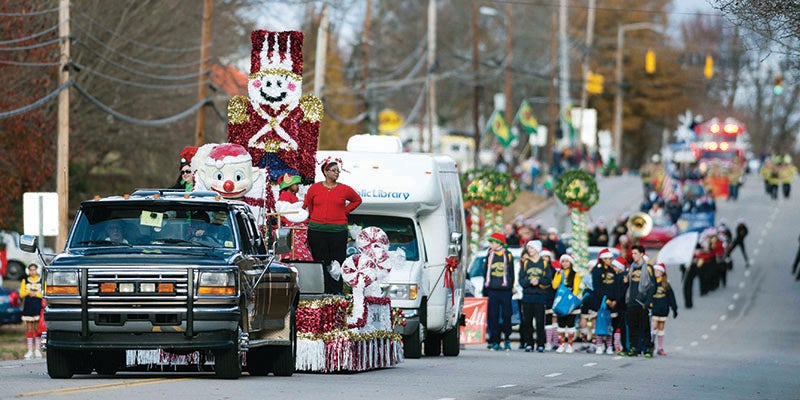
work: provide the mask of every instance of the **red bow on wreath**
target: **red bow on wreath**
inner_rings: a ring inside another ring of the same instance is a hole
[[[581,212],[588,212],[589,208],[589,207],[584,206],[580,201],[573,201],[568,204],[568,208],[572,209],[576,209]]]
[[[444,287],[450,289],[452,293],[455,288],[454,282],[452,274],[458,267],[459,263],[458,259],[454,256],[450,257],[447,257],[446,260],[444,280]],[[454,305],[454,294],[451,298],[451,305]]]

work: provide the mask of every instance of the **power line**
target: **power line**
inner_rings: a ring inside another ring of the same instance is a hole
[[[37,38],[37,37],[45,35],[58,29],[59,25],[57,25],[42,31],[29,35],[29,36],[13,39],[2,41],[0,41],[0,45],[4,45],[17,43]]]
[[[133,74],[146,77],[157,80],[168,81],[191,79],[194,79],[200,76],[200,72],[194,72],[189,74],[179,75],[163,75],[161,74],[157,75],[136,70],[119,63],[93,50],[78,40],[73,43],[79,45],[90,50],[101,59],[120,69]]]
[[[12,51],[27,50],[44,47],[61,42],[63,38],[57,38],[48,41],[35,44],[26,46],[12,47],[0,47],[0,51]]]
[[[31,67],[56,66],[61,64],[58,62],[21,62],[17,61],[0,59],[0,64]]]
[[[78,84],[74,84],[74,88],[82,95],[86,98],[93,104],[102,110],[118,119],[132,124],[144,126],[160,126],[169,124],[185,118],[191,115],[199,109],[207,104],[212,103],[211,99],[207,98],[195,104],[186,110],[178,114],[168,117],[160,119],[150,120],[139,119],[122,114],[114,110],[94,97]]]
[[[74,79],[72,79],[62,85],[42,98],[30,104],[17,109],[4,112],[0,113],[0,119],[12,117],[20,114],[25,113],[37,108],[51,100],[58,95],[61,91],[66,89],[74,84]]]
[[[103,30],[115,37],[125,42],[150,50],[166,52],[192,52],[201,50],[202,46],[175,48],[162,47],[158,46],[154,46],[141,42],[127,38],[117,33],[111,29],[105,26],[90,16],[80,11],[75,10],[75,15],[85,18],[91,23],[99,27]]]
[[[200,84],[196,82],[181,84],[149,84],[126,80],[109,75],[95,70],[91,68],[74,62],[70,62],[70,65],[74,67],[74,69],[81,72],[85,71],[90,74],[98,76],[111,81],[130,86],[148,89],[171,89],[191,87],[196,87]]]
[[[82,27],[78,24],[74,23],[72,25],[79,31],[83,32],[90,39],[104,48],[115,54],[116,54],[125,59],[132,62],[143,65],[164,68],[179,68],[196,67],[203,61],[201,60],[179,64],[170,64],[156,63],[143,60],[130,56],[110,46]],[[96,54],[101,55],[100,53],[84,44],[80,42],[76,42],[76,44],[80,44]]]
[[[50,13],[59,12],[59,7],[43,10],[30,12],[12,13],[0,13],[0,17],[25,17],[41,15]]]

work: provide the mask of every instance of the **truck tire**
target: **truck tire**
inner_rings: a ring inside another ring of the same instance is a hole
[[[422,349],[420,337],[420,330],[419,325],[416,330],[409,335],[403,335],[402,339],[404,348],[404,357],[408,359],[417,359],[421,357]]]
[[[265,376],[272,372],[272,365],[270,361],[271,353],[266,347],[250,349],[247,353],[247,362],[246,371],[252,376]]]
[[[6,278],[10,280],[22,280],[25,276],[25,266],[21,263],[17,261],[9,261],[7,265],[6,274]]]
[[[460,331],[459,327],[455,327],[448,331],[443,335],[442,346],[444,356],[452,357],[454,356],[458,356],[460,352]]]
[[[426,357],[437,357],[441,354],[442,348],[442,335],[428,331],[424,343],[424,348]]]
[[[290,312],[290,346],[276,346],[274,351],[275,357],[272,369],[275,376],[292,376],[295,370],[296,360],[296,334],[295,309],[293,308]]]
[[[53,379],[68,379],[73,376],[73,372],[70,361],[70,355],[68,351],[61,350],[57,349],[49,348],[47,352],[47,367],[48,375]]]
[[[237,346],[235,345],[224,349],[217,350],[214,352],[215,360],[215,374],[217,378],[224,379],[238,379],[241,374],[241,356]]]
[[[125,350],[112,350],[110,351],[101,351],[94,353],[94,370],[100,375],[115,375],[117,371],[125,365]]]

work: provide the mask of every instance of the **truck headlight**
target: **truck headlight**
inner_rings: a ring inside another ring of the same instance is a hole
[[[229,295],[231,296],[236,294],[236,284],[233,272],[201,272],[199,276],[198,295]]]
[[[47,295],[79,295],[79,280],[77,271],[50,271],[47,275],[44,294]]]
[[[418,292],[418,286],[415,284],[390,284],[387,290],[388,294],[391,299],[406,300],[413,300],[417,298]]]

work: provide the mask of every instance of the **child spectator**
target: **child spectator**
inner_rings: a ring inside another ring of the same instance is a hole
[[[654,266],[657,288],[652,300],[653,328],[654,336],[656,336],[657,352],[658,356],[667,356],[663,346],[664,334],[665,334],[664,327],[669,314],[670,309],[672,310],[673,318],[677,318],[677,305],[675,297],[667,278],[666,269],[664,263],[659,263]]]
[[[505,336],[504,349],[510,351],[511,320],[512,312],[512,296],[515,284],[513,257],[507,250],[505,236],[499,232],[493,232],[488,239],[489,247],[484,266],[485,275],[484,292],[488,298],[488,308],[487,312],[489,337],[488,341],[492,350],[500,350],[501,334]]]
[[[560,257],[561,271],[557,272],[553,280],[553,288],[556,289],[562,284],[566,285],[576,296],[580,296],[581,290],[581,276],[573,269],[574,260],[571,255],[565,254]],[[576,308],[572,313],[564,316],[558,316],[558,324],[559,346],[556,352],[561,353],[565,352],[570,353],[574,352],[573,344],[576,331],[575,327],[576,317],[580,312],[580,308]]]

